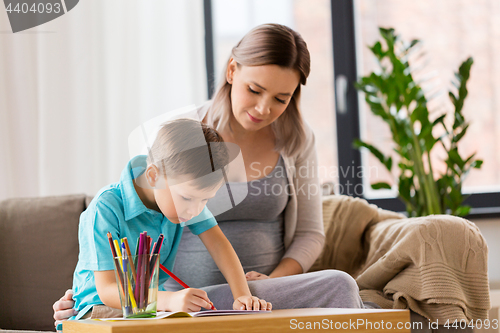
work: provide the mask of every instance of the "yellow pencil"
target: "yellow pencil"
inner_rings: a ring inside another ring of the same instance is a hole
[[[127,277],[128,290],[130,297],[134,313],[137,312],[137,304],[134,297],[130,282],[127,274],[126,279]],[[115,240],[113,241],[117,255],[120,259],[119,258],[120,266],[123,272],[123,264],[121,259],[122,255],[121,252],[120,247],[117,240]]]

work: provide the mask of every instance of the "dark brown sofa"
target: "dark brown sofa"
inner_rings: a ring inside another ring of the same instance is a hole
[[[86,208],[91,198],[85,195],[74,195],[32,198],[11,199],[0,201],[0,329],[19,330],[54,331],[52,304],[72,285],[72,277],[78,256],[78,228],[79,216]],[[419,332],[469,332],[473,330],[446,330],[442,327],[438,330],[424,329]],[[424,323],[423,327],[428,328],[426,319],[413,312],[411,314],[412,321],[420,321]]]
[[[61,297],[67,289],[72,287],[72,279],[78,256],[78,226],[79,216],[86,207],[89,198],[83,195],[74,195],[34,198],[12,199],[0,201],[0,329],[55,331],[52,306],[55,300]]]

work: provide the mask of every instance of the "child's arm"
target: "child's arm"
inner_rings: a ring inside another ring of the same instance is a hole
[[[272,304],[252,296],[248,286],[242,266],[232,246],[218,226],[215,226],[200,234],[199,236],[227,281],[231,289],[234,299],[233,308],[237,310],[243,309],[254,310],[271,310]]]
[[[182,311],[195,312],[200,311],[202,307],[208,309],[211,307],[210,301],[205,291],[198,289],[190,288],[176,292],[158,291],[158,310],[167,311]],[[120,309],[121,305],[114,272],[115,271],[94,271],[94,275],[96,284],[96,288],[100,299],[106,305],[113,308]]]
[[[104,271],[94,271],[94,275],[96,286],[97,292],[102,302],[106,305],[113,308],[117,309],[121,309],[120,299],[116,282],[115,275],[114,271],[110,270]]]

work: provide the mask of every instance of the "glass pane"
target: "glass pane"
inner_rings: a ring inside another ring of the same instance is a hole
[[[355,4],[357,36],[358,75],[363,76],[376,69],[376,61],[367,46],[379,39],[378,27],[391,27],[407,41],[417,39],[421,40],[426,62],[424,73],[436,76],[428,83],[442,89],[443,93],[429,105],[430,111],[437,110],[433,118],[442,113],[443,109],[452,115],[453,107],[447,93],[451,86],[451,81],[460,64],[471,55],[474,59],[468,86],[469,94],[465,101],[463,115],[471,124],[465,137],[459,143],[459,152],[465,157],[477,151],[477,157],[484,160],[483,168],[472,170],[464,184],[464,192],[477,192],[498,191],[500,187],[500,107],[500,64],[497,59],[500,49],[500,2],[496,0],[423,0],[417,1],[381,0],[357,0]],[[361,103],[361,125],[362,139],[372,143],[386,153],[391,152],[392,144],[389,129],[383,121],[373,115],[366,104]],[[363,168],[370,170],[369,175],[365,180],[365,189],[370,189],[369,183],[381,181],[392,181],[392,177],[374,157],[363,154]],[[436,148],[431,157],[436,160],[444,158],[444,152]],[[368,190],[367,197],[381,196],[379,191]]]
[[[229,57],[232,47],[250,30],[257,25],[265,23],[277,23],[286,25],[299,32],[307,43],[311,56],[311,72],[306,85],[302,91],[301,108],[304,117],[315,133],[319,162],[319,174],[322,182],[329,182],[338,183],[337,160],[336,129],[334,107],[333,69],[330,4],[330,0],[317,0],[313,2],[305,0],[242,1],[224,0],[213,0],[214,38],[216,73],[216,81],[222,77],[222,71]]]

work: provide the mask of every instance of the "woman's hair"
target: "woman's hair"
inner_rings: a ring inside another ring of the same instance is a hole
[[[220,169],[225,169],[229,162],[229,158],[228,151],[222,137],[215,129],[196,120],[184,118],[167,122],[161,126],[156,138],[149,151],[147,159],[148,164],[155,164],[164,176],[174,178],[181,176],[188,176],[190,180],[195,180],[195,185],[198,189],[205,188],[210,188],[220,184],[223,178],[222,172],[213,172]]]
[[[293,94],[289,104],[283,114],[275,121],[271,125],[276,137],[276,150],[291,156],[295,155],[302,150],[305,142],[305,135],[304,124],[299,108],[301,84],[305,86],[310,70],[310,55],[305,42],[297,32],[283,25],[275,24],[263,24],[249,31],[233,49],[229,59],[233,58],[239,65],[248,66],[277,65],[284,68],[292,69],[298,72],[300,76],[300,82]],[[226,80],[227,64],[223,72],[223,76],[214,96],[213,101],[208,111],[208,123],[219,130],[229,125],[229,119],[233,116],[230,97],[231,86]]]

